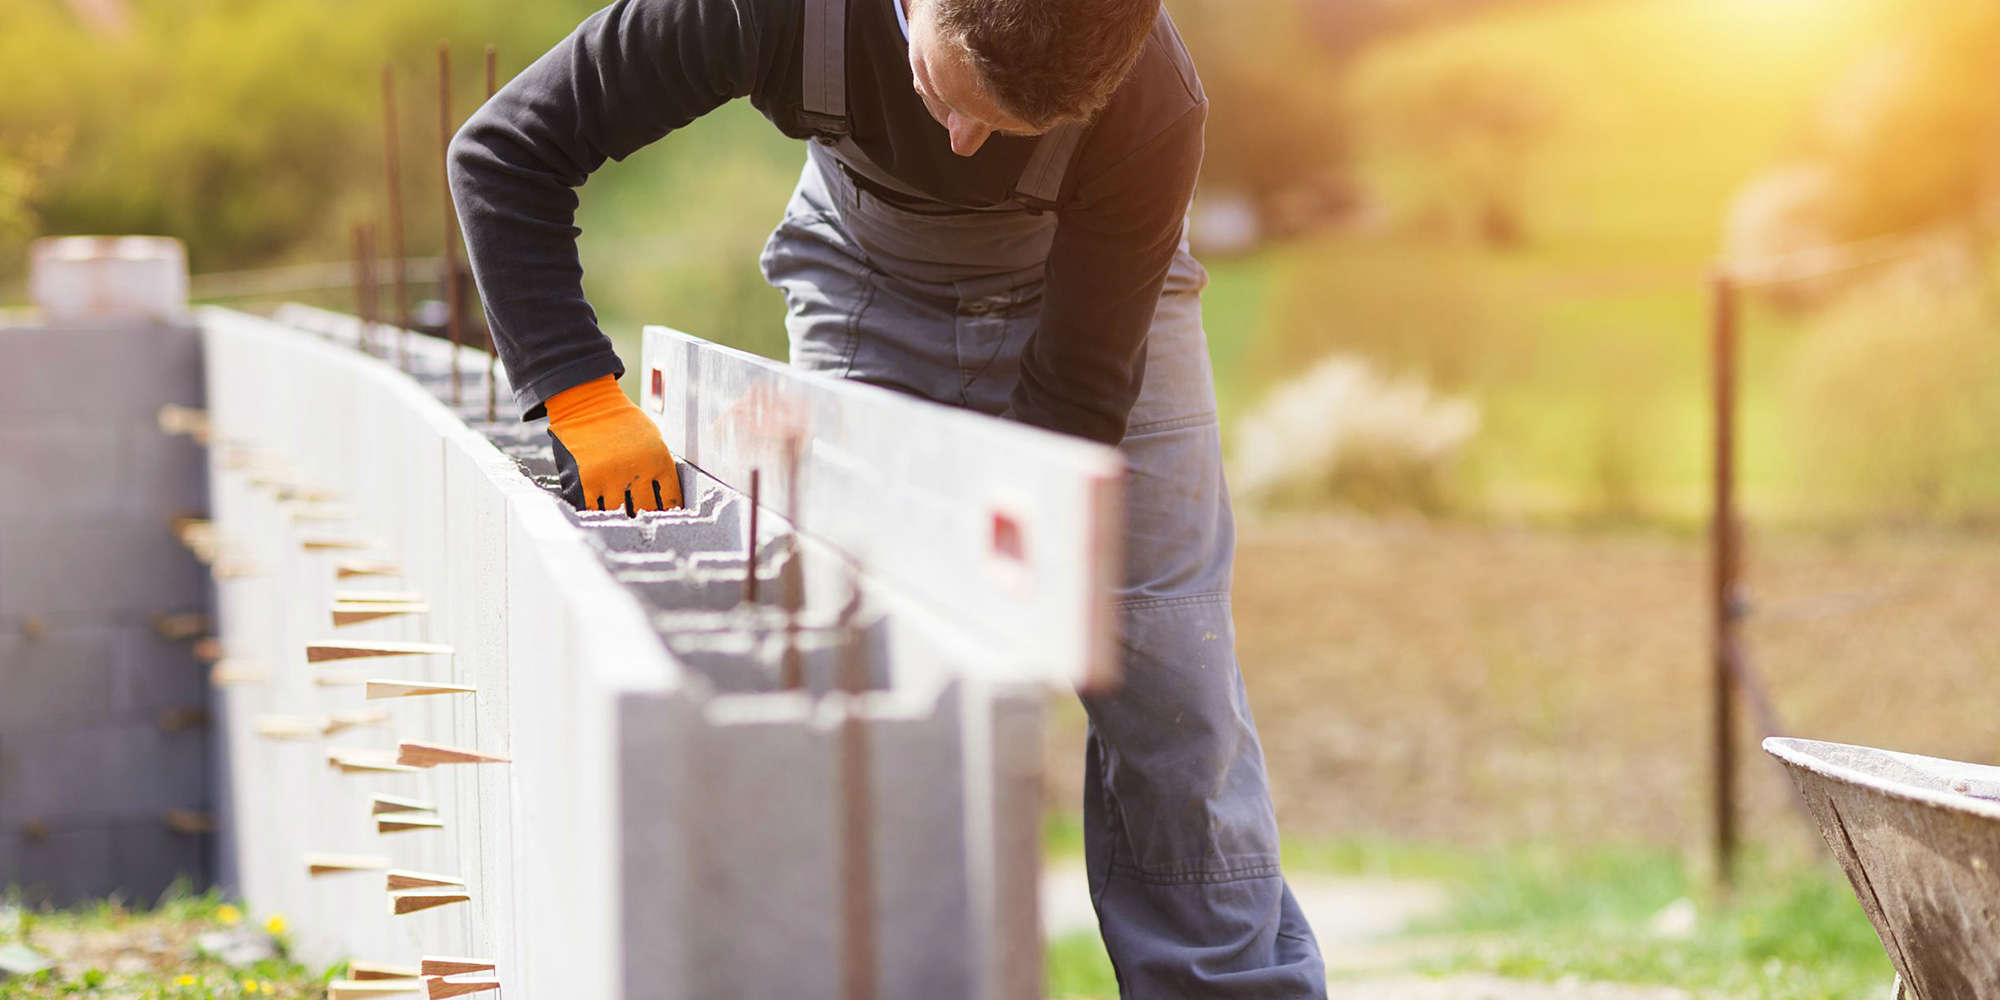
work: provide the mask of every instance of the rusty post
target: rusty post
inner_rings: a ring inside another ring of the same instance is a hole
[[[783,657],[781,663],[781,686],[788,691],[804,687],[803,661],[798,642],[799,620],[804,598],[804,585],[800,536],[802,516],[799,506],[800,442],[795,433],[787,439],[786,450],[787,476],[787,496],[786,515],[790,520],[793,536],[791,557],[782,578],[784,609],[786,618]]]
[[[463,404],[459,364],[459,351],[462,339],[462,312],[461,289],[457,252],[460,239],[449,183],[449,146],[455,131],[452,114],[449,43],[440,43],[438,54],[440,133],[440,175],[442,182],[444,223],[443,276],[447,310],[447,323],[451,349],[449,353],[452,403],[455,408]]]
[[[1737,846],[1734,677],[1739,637],[1738,602],[1739,542],[1735,495],[1735,450],[1737,289],[1729,274],[1718,272],[1711,278],[1714,430],[1713,507],[1711,525],[1712,569],[1712,736],[1714,864],[1718,879],[1725,888],[1732,886]]]
[[[858,582],[850,577],[850,596],[839,617],[840,647],[837,685],[844,692],[840,760],[842,843],[842,1000],[872,1000],[877,994],[873,839],[873,813],[870,740],[861,695],[868,685],[865,652],[855,623],[863,598]]]
[[[489,423],[497,422],[497,393],[498,359],[497,343],[493,337],[489,320],[484,325],[489,352],[489,361],[486,373],[487,391],[486,418]],[[486,99],[490,102],[497,92],[498,81],[497,72],[497,47],[489,43],[485,50],[485,65]]]
[[[361,283],[359,291],[360,306],[360,325],[356,346],[364,354],[374,354],[372,343],[375,337],[379,316],[379,291],[374,226],[364,222],[359,228],[359,244]]]
[[[399,143],[400,135],[396,105],[394,71],[392,67],[384,66],[382,74],[382,94],[384,110],[385,136],[384,152],[387,189],[388,234],[396,309],[397,339],[396,353],[398,368],[408,369],[407,338],[411,321],[402,197]]]
[[[759,511],[761,500],[761,471],[753,469],[750,474],[749,493],[748,531],[743,599],[746,604],[755,604],[758,599],[758,567]]]

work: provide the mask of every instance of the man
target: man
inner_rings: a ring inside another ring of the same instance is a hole
[[[529,418],[547,412],[568,500],[594,509],[655,509],[680,503],[671,458],[652,425],[615,387],[622,367],[583,296],[573,221],[577,187],[608,157],[621,158],[731,99],[747,96],[785,135],[812,140],[800,183],[760,262],[786,301],[792,363],[1118,446],[1128,462],[1127,567],[1120,598],[1126,682],[1117,694],[1090,698],[1085,810],[1089,886],[1125,997],[1321,997],[1326,989],[1318,948],[1283,879],[1263,760],[1234,657],[1229,592],[1233,537],[1199,297],[1207,276],[1187,251],[1182,232],[1201,156],[1206,102],[1190,60],[1158,0],[621,0],[591,18],[481,109],[452,144],[451,181],[496,342]]]

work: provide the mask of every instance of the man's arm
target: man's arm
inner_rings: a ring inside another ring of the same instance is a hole
[[[550,396],[624,370],[583,294],[575,221],[577,187],[608,158],[621,159],[735,97],[748,95],[761,60],[754,0],[620,0],[588,19],[478,111],[451,142],[448,175],[488,320],[518,398],[529,418],[539,416]]]
[[[1114,445],[1120,442],[1143,380],[1146,340],[1167,275],[1180,242],[1201,159],[1206,102],[1200,103],[1111,168],[1078,180],[1071,203],[1063,209],[1049,257],[1042,325],[1023,350],[1020,380],[1010,400],[1008,416],[1029,424]]]

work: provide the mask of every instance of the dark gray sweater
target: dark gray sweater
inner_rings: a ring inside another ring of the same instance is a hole
[[[800,121],[803,0],[620,0],[596,14],[504,88],[466,123],[450,148],[450,180],[475,274],[501,356],[530,418],[555,393],[623,368],[584,297],[574,221],[578,187],[608,158],[623,158],[733,98],[746,97],[787,136],[809,137]],[[1120,441],[1143,374],[1145,337],[1178,242],[1201,158],[1206,101],[1189,57],[1164,12],[1137,69],[1085,135],[1064,185],[1048,267],[1042,324],[1026,348],[1009,415],[1023,422],[1108,443]],[[987,207],[1008,199],[1032,148],[1032,141],[995,135],[973,158],[959,158],[912,88],[906,45],[889,0],[850,0],[847,72],[852,136],[872,160],[909,188],[948,206]]]

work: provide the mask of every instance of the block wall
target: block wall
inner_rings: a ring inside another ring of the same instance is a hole
[[[207,685],[195,644],[210,632],[211,593],[207,574],[175,536],[173,518],[207,511],[205,457],[194,440],[162,432],[157,418],[163,406],[201,407],[204,399],[199,333],[193,326],[142,323],[56,326],[0,325],[0,637],[0,886],[14,886],[34,901],[60,904],[120,892],[129,900],[148,902],[178,878],[203,885],[210,873]]]

